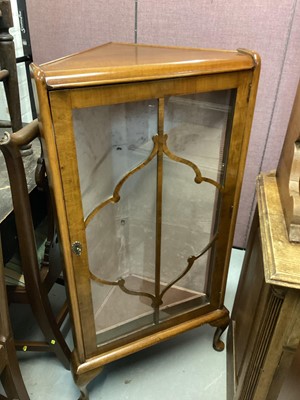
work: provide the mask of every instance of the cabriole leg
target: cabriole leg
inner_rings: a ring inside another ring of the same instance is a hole
[[[223,333],[226,329],[228,326],[230,321],[228,309],[227,312],[225,316],[220,319],[213,322],[210,325],[217,328],[214,335],[213,342],[213,348],[217,351],[222,351],[224,350],[225,346],[224,342],[220,339]]]
[[[103,366],[97,367],[90,370],[85,366],[85,371],[81,372],[83,368],[83,364],[80,364],[75,353],[72,353],[72,362],[71,364],[72,368],[71,368],[73,376],[74,381],[76,385],[80,391],[80,396],[78,400],[88,400],[89,396],[87,388],[88,384],[99,374],[103,371]]]

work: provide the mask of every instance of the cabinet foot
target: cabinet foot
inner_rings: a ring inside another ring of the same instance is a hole
[[[219,352],[224,350],[225,346],[224,342],[221,340],[221,336],[228,326],[230,321],[229,314],[227,310],[227,314],[222,318],[211,323],[210,325],[217,328],[214,335],[213,342],[213,347],[216,351],[220,351]]]
[[[89,399],[89,395],[87,387],[90,382],[98,375],[102,372],[103,368],[103,366],[97,367],[90,370],[86,369],[83,373],[83,368],[81,368],[82,366],[78,361],[77,357],[75,353],[73,353],[72,356],[72,373],[74,381],[76,385],[80,391],[80,396],[78,400],[87,400]]]
[[[103,368],[104,367],[100,367],[79,375],[73,372],[73,375],[74,381],[76,385],[80,391],[80,396],[78,400],[87,400],[89,399],[89,395],[87,387],[90,382],[99,374],[102,372]]]
[[[89,400],[89,396],[88,391],[86,387],[82,387],[78,389],[80,389],[80,396],[78,400]]]

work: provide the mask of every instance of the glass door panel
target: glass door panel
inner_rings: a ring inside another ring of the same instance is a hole
[[[73,121],[86,234],[97,340],[99,345],[133,332],[208,303],[207,283],[217,224],[217,212],[223,180],[223,165],[226,161],[226,135],[233,110],[230,105],[231,92],[220,92],[171,97],[165,99],[153,100],[73,110]],[[158,122],[158,115],[164,119],[164,124]]]
[[[96,331],[100,343],[136,329],[140,326],[153,323],[153,309],[150,295],[154,296],[153,290],[155,258],[156,200],[156,156],[153,138],[157,132],[157,100],[147,101],[73,110],[73,121],[82,199],[86,228],[89,265],[92,281],[92,294]],[[146,296],[138,295],[147,292]]]
[[[223,170],[226,161],[227,143],[230,137],[230,124],[233,112],[231,91],[223,91],[180,96],[173,96],[165,99],[164,125],[167,136],[163,164],[162,236],[161,259],[161,282],[173,282],[174,304],[184,296],[186,301],[209,295],[209,289],[207,285],[214,244],[217,239],[217,212],[221,199],[221,190],[224,180]],[[169,303],[167,312],[161,313],[160,319],[167,318],[171,312]]]
[[[152,137],[157,133],[157,105],[155,100],[103,106],[73,110],[73,119],[79,174],[83,206],[85,218],[102,202],[109,198],[120,180],[127,172],[133,169],[148,158],[153,148]]]

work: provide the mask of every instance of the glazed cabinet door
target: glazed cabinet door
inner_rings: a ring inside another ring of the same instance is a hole
[[[241,179],[240,172],[248,141],[244,137],[245,119],[240,116],[246,109],[250,74],[236,73],[214,79],[202,77],[134,84],[115,85],[84,89],[61,90],[49,93],[54,126],[56,151],[61,174],[66,224],[68,243],[63,243],[66,261],[70,260],[69,274],[73,274],[76,285],[70,290],[78,308],[79,322],[86,353],[91,355],[98,348],[102,351],[179,323],[222,307],[225,283],[236,212],[234,206],[238,199]]]

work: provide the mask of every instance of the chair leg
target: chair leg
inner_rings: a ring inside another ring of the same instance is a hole
[[[52,310],[47,294],[45,294],[43,288],[38,289],[40,292],[39,301],[37,301],[36,293],[33,297],[30,302],[32,310],[37,322],[49,345],[51,351],[55,353],[57,357],[65,367],[66,369],[70,369],[70,363],[71,353],[69,347],[68,347],[58,325]],[[27,295],[30,296],[30,293]]]
[[[9,176],[15,215],[16,224],[19,243],[19,248],[25,281],[27,298],[37,322],[49,345],[49,348],[56,354],[58,358],[68,370],[70,367],[70,351],[56,322],[48,297],[48,293],[42,281],[37,255],[36,242],[34,232],[31,209],[26,182],[24,167],[19,150],[13,141],[8,141],[4,146],[2,141],[0,148],[4,155]]]
[[[30,400],[25,386],[23,380],[16,355],[13,339],[9,339],[5,344],[6,351],[7,353],[8,363],[2,372],[1,376],[1,380],[4,389],[9,399]]]

